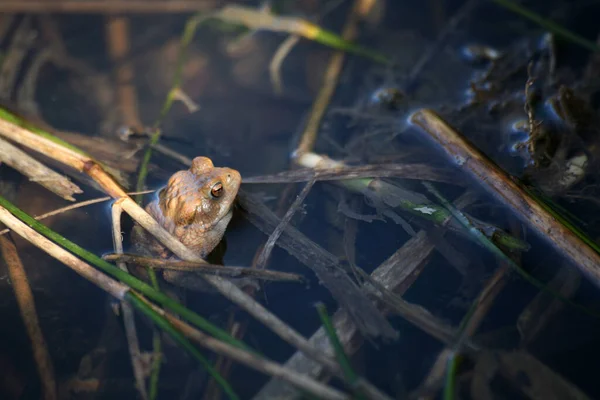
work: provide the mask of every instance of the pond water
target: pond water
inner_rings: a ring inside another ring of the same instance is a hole
[[[529,274],[588,310],[600,309],[599,288],[533,229],[452,161],[409,118],[421,108],[433,109],[508,173],[544,190],[593,241],[599,236],[596,118],[598,103],[597,61],[589,50],[549,34],[535,24],[493,2],[434,0],[421,2],[381,0],[360,26],[357,42],[394,60],[393,67],[366,58],[347,54],[334,94],[320,124],[314,152],[355,165],[417,164],[442,175],[435,187],[452,202],[469,192],[464,213],[528,242],[529,251],[508,253]],[[425,383],[436,361],[452,339],[441,340],[443,328],[428,331],[426,321],[456,328],[485,287],[491,287],[479,325],[470,334],[471,350],[460,366],[456,385],[460,398],[597,398],[600,392],[594,376],[600,357],[599,320],[546,294],[510,269],[502,273],[502,263],[455,224],[453,229],[441,228],[384,200],[357,194],[329,182],[316,182],[289,223],[328,253],[310,254],[318,265],[331,254],[336,263],[323,267],[343,281],[378,292],[351,270],[356,267],[376,277],[386,265],[399,276],[403,268],[414,268],[406,278],[389,275],[397,296],[413,305],[423,319],[411,322],[392,307],[379,305],[398,338],[366,337],[357,332],[348,348],[355,371],[391,398],[441,398],[442,382]],[[78,146],[127,173],[131,191],[148,138],[134,135],[127,143],[118,139],[125,126],[150,127],[156,122],[175,71],[180,35],[190,13],[109,15],[92,13],[8,14],[0,1],[3,58],[0,86],[5,105],[59,130],[104,139],[108,148],[79,139]],[[277,96],[269,74],[269,62],[285,36],[263,30],[242,38],[240,31],[214,24],[199,29],[186,55],[180,89],[200,108],[194,112],[177,100],[162,122],[161,144],[185,157],[208,156],[217,165],[238,169],[244,179],[290,170],[315,98],[319,95],[332,50],[302,38],[281,65],[282,93]],[[114,313],[116,303],[97,287],[13,234],[34,295],[41,328],[47,342],[61,399],[138,399],[121,316]],[[330,294],[336,283],[317,276],[295,252],[275,246],[266,267],[303,276],[308,284],[266,282],[254,295],[257,301],[308,339],[322,326],[315,304],[322,302],[333,315],[345,293]],[[0,308],[3,318],[0,341],[0,399],[42,399],[42,386],[4,262],[0,268]],[[186,292],[185,305],[227,330],[234,319],[244,331],[243,341],[274,361],[284,364],[296,350],[261,323],[218,294]],[[158,399],[218,398],[206,372],[170,339],[165,339]],[[44,224],[97,255],[112,253],[110,202],[103,202],[46,219]],[[251,266],[268,238],[238,208],[226,232],[225,266]],[[595,42],[598,33],[592,16],[600,10],[595,2],[533,1],[523,2],[527,7]],[[3,164],[0,168],[3,195],[34,216],[68,204]],[[289,14],[310,19],[337,33],[343,29],[352,1],[273,1]],[[240,398],[274,399],[274,393],[289,394],[260,373],[235,363],[225,375]],[[282,218],[306,183],[243,183],[241,188]],[[186,166],[155,150],[145,187],[159,189],[170,175]],[[419,180],[394,178],[382,181],[432,202],[436,199]],[[142,351],[152,350],[152,331],[146,318],[137,318]],[[80,176],[74,179],[85,191],[76,201],[98,198],[104,194]],[[586,164],[572,178],[574,157],[585,155]],[[529,130],[526,104],[540,126]],[[328,381],[337,389],[347,390],[341,380]],[[123,231],[129,232],[134,225],[125,217]],[[418,242],[428,234],[432,244]],[[126,250],[133,247],[125,234]]]

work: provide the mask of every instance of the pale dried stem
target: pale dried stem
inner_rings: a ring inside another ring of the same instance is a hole
[[[117,299],[122,300],[129,289],[128,287],[114,280],[78,258],[66,250],[60,247],[31,228],[14,216],[5,208],[0,206],[0,221],[10,228],[14,232],[67,266],[86,279],[94,283],[103,290],[109,293]]]
[[[8,238],[4,237],[0,237],[0,249],[7,266],[11,282],[23,321],[32,344],[33,354],[38,372],[40,376],[43,390],[43,398],[46,400],[53,400],[57,399],[57,389],[52,362],[42,331],[39,325],[39,320],[37,315],[33,293],[29,284],[28,279],[14,243]]]
[[[123,313],[123,317],[126,336],[134,374],[136,382],[137,389],[142,399],[147,400],[148,396],[145,383],[145,375],[144,370],[135,323],[134,311],[132,305],[126,301],[120,302]],[[123,253],[121,222],[122,209],[117,202],[111,207],[113,243],[115,253],[119,254]],[[117,261],[116,265],[125,272],[129,272],[125,263]]]
[[[84,193],[80,188],[66,177],[50,169],[21,150],[7,141],[0,139],[0,161],[20,172],[31,180],[39,184],[62,198],[70,201],[74,201],[73,194]]]
[[[428,109],[422,109],[413,114],[410,118],[411,122],[422,128],[424,132],[440,146],[443,151],[463,169],[476,179],[478,183],[514,211],[517,216],[533,230],[549,242],[575,265],[597,285],[600,286],[600,255],[568,228],[557,220],[508,175],[433,111]]]
[[[20,127],[0,119],[0,135],[19,142],[23,145],[87,174],[112,197],[119,202],[123,210],[145,229],[180,258],[187,261],[206,262],[195,253],[189,249],[167,231],[143,209],[129,197],[125,191],[93,160],[81,154],[60,145]],[[220,293],[268,327],[286,341],[313,359],[326,366],[329,370],[339,374],[340,370],[336,362],[329,356],[324,354],[310,344],[308,340],[228,280],[213,276],[205,276],[204,279],[217,289]]]

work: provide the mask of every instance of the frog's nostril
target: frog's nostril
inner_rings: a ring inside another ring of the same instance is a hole
[[[232,179],[231,174],[227,174],[227,181],[230,182],[231,180]]]

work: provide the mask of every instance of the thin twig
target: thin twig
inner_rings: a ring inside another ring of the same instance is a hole
[[[26,0],[3,0],[0,4],[0,12],[5,13],[72,13],[115,14],[130,13],[134,14],[143,13],[185,13],[211,10],[220,2],[216,0],[175,0],[163,1],[129,0],[126,1],[116,0]]]
[[[417,278],[426,265],[435,248],[432,242],[428,240],[425,231],[420,231],[380,265],[371,274],[372,282],[377,282],[387,290],[396,294],[396,299],[403,295]],[[396,310],[405,318],[416,326],[444,343],[449,343],[454,332],[444,323],[438,320],[422,308],[415,310],[418,306],[396,302]],[[344,309],[340,309],[333,315],[333,322],[347,354],[353,354],[359,347],[362,342],[362,337],[358,329]],[[285,365],[299,372],[315,377],[323,376],[323,368],[299,352],[297,352],[289,358]],[[291,394],[288,387],[275,380],[270,380],[253,399],[258,400],[267,400],[273,398],[284,398]],[[320,348],[325,354],[334,354],[323,328],[319,328],[311,337],[310,341]],[[465,197],[461,197],[454,203],[461,208],[466,205]],[[381,293],[385,295],[384,291],[376,290],[374,294]]]
[[[7,266],[10,279],[24,324],[32,346],[34,359],[40,376],[43,390],[43,398],[46,400],[53,400],[57,399],[57,389],[52,362],[46,344],[43,333],[40,327],[32,290],[29,284],[27,276],[16,248],[11,239],[4,237],[0,237],[0,249]]]
[[[327,107],[330,102],[337,85],[339,75],[342,69],[345,57],[345,53],[341,51],[337,51],[331,58],[327,69],[323,77],[323,85],[311,109],[309,119],[307,123],[300,142],[296,150],[296,156],[306,152],[312,151],[317,138],[319,126],[324,115]],[[363,0],[355,0],[353,7],[347,19],[341,35],[344,40],[350,42],[354,40],[358,34],[358,25],[363,16]]]
[[[269,239],[263,247],[262,251],[259,256],[256,264],[258,269],[264,269],[276,242],[285,228],[289,223],[296,212],[302,204],[315,182],[314,180],[310,180],[304,187],[277,226],[269,236]]]

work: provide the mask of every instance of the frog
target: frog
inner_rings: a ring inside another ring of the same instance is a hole
[[[189,169],[176,172],[169,179],[165,187],[158,191],[154,200],[146,205],[145,210],[164,228],[200,257],[206,259],[221,242],[232,216],[235,200],[241,184],[241,175],[237,170],[226,167],[215,167],[210,158],[200,156],[193,159]],[[168,249],[137,224],[133,229],[132,240],[137,252],[143,255],[173,260],[178,259]],[[207,284],[194,273],[167,270],[162,273],[165,280],[175,285],[201,291],[207,291]],[[133,271],[138,276],[146,277],[145,269],[138,268]]]

